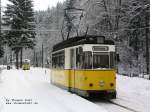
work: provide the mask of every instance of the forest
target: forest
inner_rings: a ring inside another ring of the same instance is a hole
[[[149,27],[150,9],[149,11],[150,5],[150,0],[67,0],[63,3],[58,3],[56,7],[49,8],[43,11],[36,11],[34,16],[35,18],[35,28],[36,33],[35,40],[36,44],[33,49],[30,50],[27,48],[24,49],[24,57],[31,58],[32,62],[35,66],[42,66],[42,62],[45,66],[49,66],[51,62],[51,57],[50,57],[53,45],[61,41],[66,40],[75,36],[92,35],[102,35],[109,39],[114,40],[117,48],[117,52],[119,55],[119,60],[118,65],[119,71],[123,74],[132,74],[145,73],[149,73],[149,42],[150,44],[149,35]],[[4,59],[7,57],[4,55]]]

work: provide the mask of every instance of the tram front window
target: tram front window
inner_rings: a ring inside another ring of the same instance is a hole
[[[110,53],[93,53],[93,54],[92,56],[92,52],[88,51],[90,52],[84,52],[82,56],[81,54],[82,59],[81,57],[79,61],[80,63],[80,68],[85,69],[100,69],[111,68],[109,67],[113,68],[114,63],[113,60],[112,60],[113,58],[112,59],[110,58]],[[111,61],[111,66],[110,63],[110,59],[111,59],[112,61]],[[82,63],[83,61],[83,65]]]
[[[109,55],[108,54],[94,53],[93,56],[93,69],[104,68],[109,68]]]

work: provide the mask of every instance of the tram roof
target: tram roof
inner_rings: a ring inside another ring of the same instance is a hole
[[[104,36],[98,36],[92,35],[89,35],[85,36],[79,36],[73,37],[67,40],[61,42],[53,46],[53,51],[55,51],[69,47],[80,45],[87,44],[103,44],[110,45],[114,45],[114,41],[112,40],[107,40],[109,39],[106,40]],[[99,43],[98,40],[98,39],[100,39]]]

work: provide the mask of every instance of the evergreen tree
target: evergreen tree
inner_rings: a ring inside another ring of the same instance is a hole
[[[4,39],[2,33],[0,31],[0,57],[1,59],[4,55],[4,48],[3,47],[4,43]]]
[[[4,21],[4,25],[6,25],[10,30],[5,32],[5,37],[7,41],[8,46],[12,48],[14,51],[16,55],[16,65],[18,69],[18,56],[20,51],[21,53],[21,58],[20,58],[22,61],[22,52],[23,48],[33,48],[35,44],[34,42],[35,34],[34,14],[33,9],[33,5],[32,0],[9,0],[10,4],[7,4],[6,11],[4,11],[4,15],[3,19]],[[22,62],[21,60],[21,64],[22,66]]]
[[[4,50],[2,46],[0,46],[0,58],[3,57],[4,53]]]

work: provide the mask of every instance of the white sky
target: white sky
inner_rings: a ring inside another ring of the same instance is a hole
[[[62,2],[66,0],[33,0],[34,2],[34,9],[37,10],[45,10],[49,7],[51,7],[56,6],[57,2]],[[6,0],[1,0],[2,4],[2,6],[7,6],[5,5],[9,2]]]

